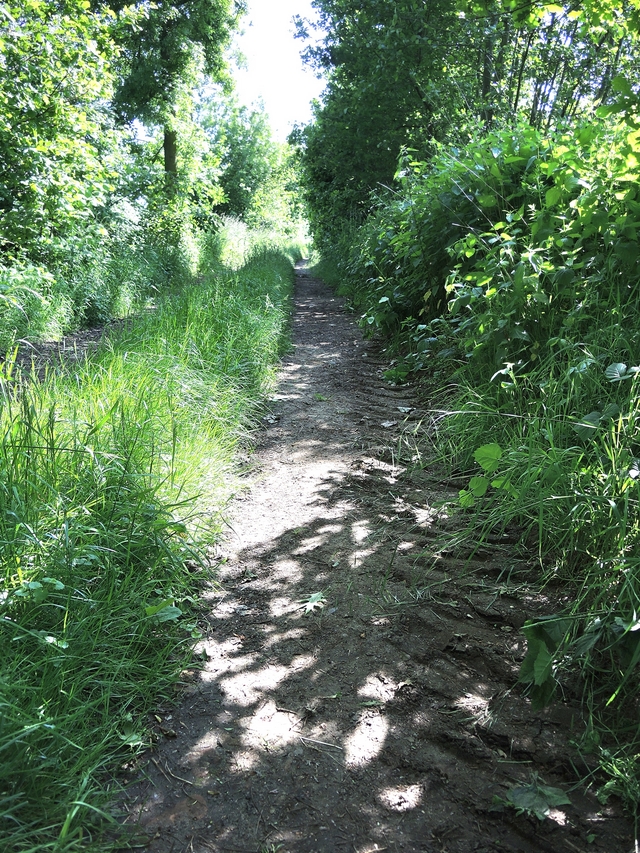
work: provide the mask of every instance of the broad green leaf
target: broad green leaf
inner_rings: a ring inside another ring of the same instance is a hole
[[[475,497],[481,497],[485,495],[489,486],[489,482],[487,478],[481,476],[471,478],[468,488]]]
[[[466,508],[470,508],[474,506],[476,502],[475,496],[468,490],[463,489],[459,491],[459,502],[461,507]]]
[[[503,454],[501,447],[496,442],[479,447],[474,453],[474,458],[487,473],[493,473],[498,467]]]
[[[145,612],[148,617],[156,617],[161,622],[174,620],[183,614],[181,610],[173,605],[173,599],[165,599],[157,604],[145,607]]]
[[[528,641],[538,640],[545,643],[549,649],[556,650],[565,638],[568,630],[570,626],[570,622],[565,618],[556,616],[544,617],[536,621],[527,621],[523,626],[522,631]]]
[[[532,293],[532,297],[536,302],[547,305],[550,304],[551,300],[550,296],[543,291],[537,290]]]
[[[626,96],[633,96],[633,91],[631,85],[626,77],[619,75],[612,80],[611,86],[613,90],[622,94]]]
[[[612,363],[605,370],[605,375],[607,379],[612,382],[618,382],[624,379],[632,378],[633,374],[628,371],[626,363]]]
[[[534,815],[540,820],[544,820],[552,808],[562,805],[570,805],[571,801],[565,793],[559,788],[540,784],[536,778],[529,785],[514,786],[507,794],[507,800],[518,812]]]
[[[616,418],[620,415],[621,411],[619,406],[615,403],[610,403],[602,410],[602,420],[608,420]]]
[[[633,264],[637,261],[640,250],[636,241],[630,240],[618,240],[614,245],[614,251],[617,257],[618,257],[627,264]]]
[[[181,609],[173,605],[168,605],[160,610],[155,616],[158,622],[176,621],[182,614]]]
[[[510,480],[507,476],[501,476],[491,481],[491,486],[496,489],[500,489],[505,491],[513,497],[516,498],[518,497],[518,492],[513,486]]]
[[[552,669],[553,657],[549,652],[545,644],[541,644],[533,665],[533,679],[535,684],[539,686],[545,683],[551,675]]]
[[[602,417],[602,413],[598,411],[592,411],[586,415],[579,421],[573,425],[573,428],[580,437],[581,438],[587,440],[594,437]]]
[[[572,644],[572,649],[576,655],[581,656],[585,655],[592,650],[602,635],[604,628],[602,621],[598,618],[589,625],[581,636],[576,639]]]
[[[546,192],[545,197],[546,205],[550,207],[556,204],[560,199],[562,195],[562,189],[559,187],[553,187]]]

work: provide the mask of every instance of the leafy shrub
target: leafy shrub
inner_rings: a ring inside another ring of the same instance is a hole
[[[426,324],[445,313],[449,322],[446,331],[464,356],[481,357],[493,365],[539,358],[548,342],[573,330],[580,335],[589,325],[603,300],[621,312],[637,298],[637,266],[636,219],[640,203],[636,198],[635,134],[593,125],[548,137],[529,126],[496,131],[459,150],[443,148],[429,165],[404,158],[398,173],[399,193],[382,199],[378,210],[362,229],[349,271],[354,290],[367,299],[366,325],[386,333],[422,324],[425,332],[418,340],[439,337]]]
[[[544,582],[554,581],[563,601],[550,618],[524,626],[528,650],[520,676],[535,706],[542,706],[562,689],[582,689],[590,724],[581,747],[596,752],[610,777],[602,796],[615,791],[634,808],[640,787],[637,678],[640,664],[640,502],[640,444],[638,437],[640,402],[640,269],[637,230],[639,215],[640,131],[595,123],[548,135],[526,126],[496,130],[458,150],[442,148],[429,165],[404,157],[398,176],[398,192],[381,198],[376,212],[359,232],[350,260],[348,284],[354,301],[364,309],[363,326],[383,334],[404,353],[390,378],[403,380],[414,370],[445,371],[451,412],[440,419],[438,442],[442,455],[469,478],[458,499],[458,511],[469,515],[469,530],[474,539],[510,525],[519,529],[525,552],[537,554]]]

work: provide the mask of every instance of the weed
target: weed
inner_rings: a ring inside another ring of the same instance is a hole
[[[494,803],[509,806],[515,809],[517,814],[528,814],[536,817],[541,821],[548,817],[551,811],[558,806],[571,804],[570,799],[561,789],[543,784],[535,773],[529,784],[515,786],[508,791],[505,799],[494,797]]]

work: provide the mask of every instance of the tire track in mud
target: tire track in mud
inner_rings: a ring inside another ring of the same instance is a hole
[[[532,593],[506,542],[466,560],[442,548],[442,532],[456,525],[440,507],[450,495],[435,470],[415,465],[419,449],[411,435],[426,428],[430,416],[411,387],[391,387],[382,377],[386,366],[329,289],[302,268],[298,269],[292,352],[284,359],[271,413],[267,416],[251,484],[232,506],[230,533],[218,554],[221,590],[210,590],[204,638],[196,650],[203,665],[187,673],[180,705],[158,710],[158,743],[141,760],[144,776],[127,790],[126,823],[137,828],[139,843],[152,853],[240,851],[244,853],[371,853],[376,850],[415,853],[627,851],[633,846],[630,824],[583,792],[571,791],[571,806],[560,806],[544,821],[493,804],[537,772],[545,783],[567,789],[575,780],[568,742],[580,716],[577,708],[563,704],[537,714],[513,686],[525,647],[518,628],[545,603]]]

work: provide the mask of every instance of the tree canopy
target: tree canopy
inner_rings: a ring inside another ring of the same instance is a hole
[[[193,74],[201,69],[214,80],[222,79],[226,72],[224,49],[244,7],[241,0],[161,0],[151,5],[140,4],[136,26],[119,28],[115,36],[121,49],[118,64],[119,78],[115,93],[114,104],[118,116],[129,122],[135,118],[164,126],[164,169],[173,175],[178,172],[177,156],[176,100],[186,79],[194,85]],[[113,0],[112,6],[117,12],[126,7],[124,0]]]
[[[550,130],[615,99],[617,80],[637,72],[636,6],[628,0],[623,4],[517,2],[513,0],[441,0],[437,3],[407,0],[391,4],[382,0],[315,0],[320,42],[307,48],[307,60],[327,75],[327,90],[313,122],[305,131],[307,188],[312,219],[318,238],[333,242],[338,223],[362,222],[371,206],[371,191],[392,182],[401,149],[415,149],[420,157],[429,156],[432,141],[462,142],[479,129],[524,118],[534,127]],[[310,35],[310,25],[299,20],[299,35]]]

